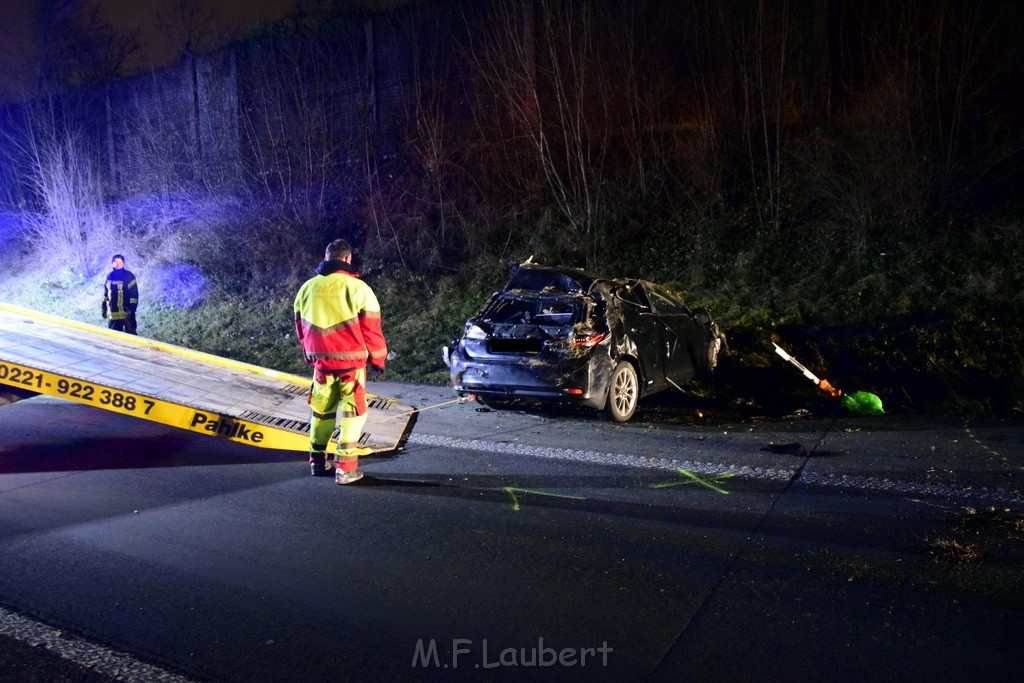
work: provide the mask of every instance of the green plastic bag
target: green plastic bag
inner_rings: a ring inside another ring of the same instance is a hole
[[[857,415],[879,415],[884,414],[884,411],[881,400],[877,395],[869,392],[858,391],[842,395],[840,399],[843,405],[853,413]]]

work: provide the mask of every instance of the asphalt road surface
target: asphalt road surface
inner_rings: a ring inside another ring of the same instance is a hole
[[[453,403],[448,388],[375,383],[370,390],[424,409],[407,449],[396,456],[363,459],[364,481],[346,487],[308,476],[302,455],[256,449],[41,396],[0,408],[0,681],[97,681],[578,680],[595,681],[1018,680],[1024,661],[1024,422],[892,415],[862,419],[820,409],[773,416],[755,406],[702,404],[699,399],[668,397],[647,403],[638,421],[621,427],[584,411],[489,411],[473,403]]]

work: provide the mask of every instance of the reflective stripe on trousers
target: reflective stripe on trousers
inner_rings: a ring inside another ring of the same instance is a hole
[[[340,448],[345,443],[358,443],[367,417],[367,408],[365,394],[365,368],[360,368],[341,375],[326,375],[324,383],[313,381],[309,402],[311,409],[310,432],[310,450],[315,451],[325,451],[337,423],[341,431],[337,440]]]

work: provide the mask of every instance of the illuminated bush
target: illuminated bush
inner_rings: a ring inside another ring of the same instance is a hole
[[[161,266],[149,271],[147,282],[143,283],[145,290],[150,292],[150,296],[163,305],[176,308],[192,308],[203,302],[209,290],[208,278],[200,270],[191,264],[177,264],[173,265]]]

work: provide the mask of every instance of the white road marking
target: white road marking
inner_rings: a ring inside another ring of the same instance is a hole
[[[777,469],[715,464],[696,461],[637,456],[581,450],[494,442],[484,440],[413,434],[409,440],[409,444],[522,455],[590,464],[676,471],[682,469],[706,475],[727,475],[754,480],[785,482],[797,476],[795,482],[811,486],[864,490],[900,495],[929,496],[969,500],[983,500],[1005,504],[1023,504],[1023,492],[997,488],[967,488],[949,484],[931,484],[901,480],[838,474],[818,474],[792,469]],[[0,635],[8,636],[34,647],[44,647],[51,653],[124,683],[195,683],[191,679],[136,659],[132,656],[82,639],[0,607]]]
[[[85,640],[0,607],[0,635],[7,636],[33,647],[40,647],[57,656],[123,683],[193,683],[193,680],[138,660],[132,656]]]
[[[840,474],[822,474],[792,469],[777,469],[718,464],[695,461],[639,456],[562,448],[532,446],[523,444],[501,443],[484,440],[413,434],[409,440],[410,444],[514,454],[591,464],[677,471],[683,469],[706,475],[730,475],[751,480],[786,482],[796,476],[795,483],[818,487],[854,489],[899,495],[928,496],[976,501],[980,500],[1003,504],[1024,504],[1024,492],[1005,489],[980,487],[963,487],[950,484],[933,484],[902,480]]]

